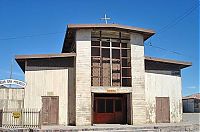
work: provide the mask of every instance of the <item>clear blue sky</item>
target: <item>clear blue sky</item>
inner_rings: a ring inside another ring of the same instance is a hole
[[[10,0],[0,0],[0,75],[0,79],[9,78],[11,61],[14,55],[25,54],[37,54],[56,53],[60,53],[64,37],[67,24],[92,23],[104,23],[98,19],[102,17],[106,14],[113,19],[109,23],[114,23],[132,26],[154,29],[158,34],[154,35],[151,39],[152,44],[166,49],[182,53],[184,55],[178,55],[151,47],[145,46],[145,54],[150,56],[166,58],[192,62],[193,66],[182,70],[183,95],[188,95],[194,93],[199,92],[199,7],[190,13],[180,21],[176,22],[166,30],[160,33],[158,31],[178,18],[194,6],[199,4],[199,0],[169,0],[165,1],[161,0],[108,0],[82,0],[77,1],[75,0],[71,1],[65,0],[22,0],[18,1]],[[21,80],[24,80],[24,75],[18,65],[14,61],[13,72],[13,78]],[[33,37],[22,37],[31,35]],[[54,34],[47,34],[49,33],[56,33]],[[148,43],[149,39],[145,42]]]

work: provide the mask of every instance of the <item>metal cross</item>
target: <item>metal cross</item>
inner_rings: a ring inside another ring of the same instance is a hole
[[[105,20],[106,25],[108,22],[106,21],[112,19],[108,17],[107,17],[105,13],[104,18],[100,18],[101,20]]]

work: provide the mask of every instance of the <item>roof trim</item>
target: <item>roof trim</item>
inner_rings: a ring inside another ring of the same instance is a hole
[[[192,63],[190,62],[180,61],[168,59],[157,58],[155,57],[145,56],[145,60],[158,62],[165,63],[169,63],[179,65],[183,66],[181,67],[183,68],[187,67],[192,66]]]
[[[138,28],[139,27],[128,26],[116,24],[70,24],[66,27],[68,27],[68,29],[81,29],[96,28],[114,28],[128,30],[132,31],[136,31],[148,33],[153,34],[151,35],[155,34],[155,31],[150,29]]]
[[[72,57],[76,56],[76,53],[62,53],[60,54],[40,54],[26,55],[16,55],[15,58],[16,60],[25,59],[36,59],[51,58],[61,58]]]

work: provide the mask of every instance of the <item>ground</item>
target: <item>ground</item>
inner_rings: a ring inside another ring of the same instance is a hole
[[[199,132],[200,130],[200,113],[184,113],[183,116],[183,122],[179,123],[165,123],[153,124],[135,125],[129,125],[111,124],[88,126],[50,126],[42,127],[42,129],[34,129],[31,131],[36,132],[37,132],[40,130],[41,132],[52,131],[61,131],[65,132],[70,131],[89,131],[108,132],[112,131],[119,132]],[[17,131],[29,132],[30,130],[31,129],[8,129],[0,128],[0,132],[12,131],[16,130]]]
[[[200,113],[183,113],[183,122],[191,122],[189,123],[199,124],[200,122]]]

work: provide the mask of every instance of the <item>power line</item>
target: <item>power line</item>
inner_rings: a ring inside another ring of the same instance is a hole
[[[180,22],[185,18],[188,16],[199,7],[200,3],[199,3],[197,4],[196,4],[192,7],[186,11],[181,15],[172,21],[168,24],[164,26],[159,30],[158,31],[156,34],[157,35],[162,33],[174,26]],[[151,41],[151,37],[148,43],[146,43],[147,46],[157,49],[170,53],[175,54],[181,56],[183,56],[189,58],[193,58],[195,57],[188,56],[176,51],[169,50],[158,46],[152,45]]]
[[[157,34],[159,34],[165,31],[174,26],[180,22],[185,18],[188,16],[199,7],[200,3],[199,3],[195,5],[189,9],[181,15],[172,21],[168,24],[164,26],[159,30],[158,30]]]
[[[194,58],[194,57],[186,55],[182,53],[175,51],[166,49],[158,46],[152,45],[152,43],[150,42],[144,44],[150,47],[164,51],[169,53],[174,54],[185,57],[192,59],[190,58]],[[196,58],[195,57],[195,59],[196,59]]]
[[[40,34],[28,35],[16,37],[0,38],[0,40],[11,40],[18,39],[27,38],[36,37],[45,36],[57,34],[64,33],[66,32],[54,32],[52,33],[46,33]]]

